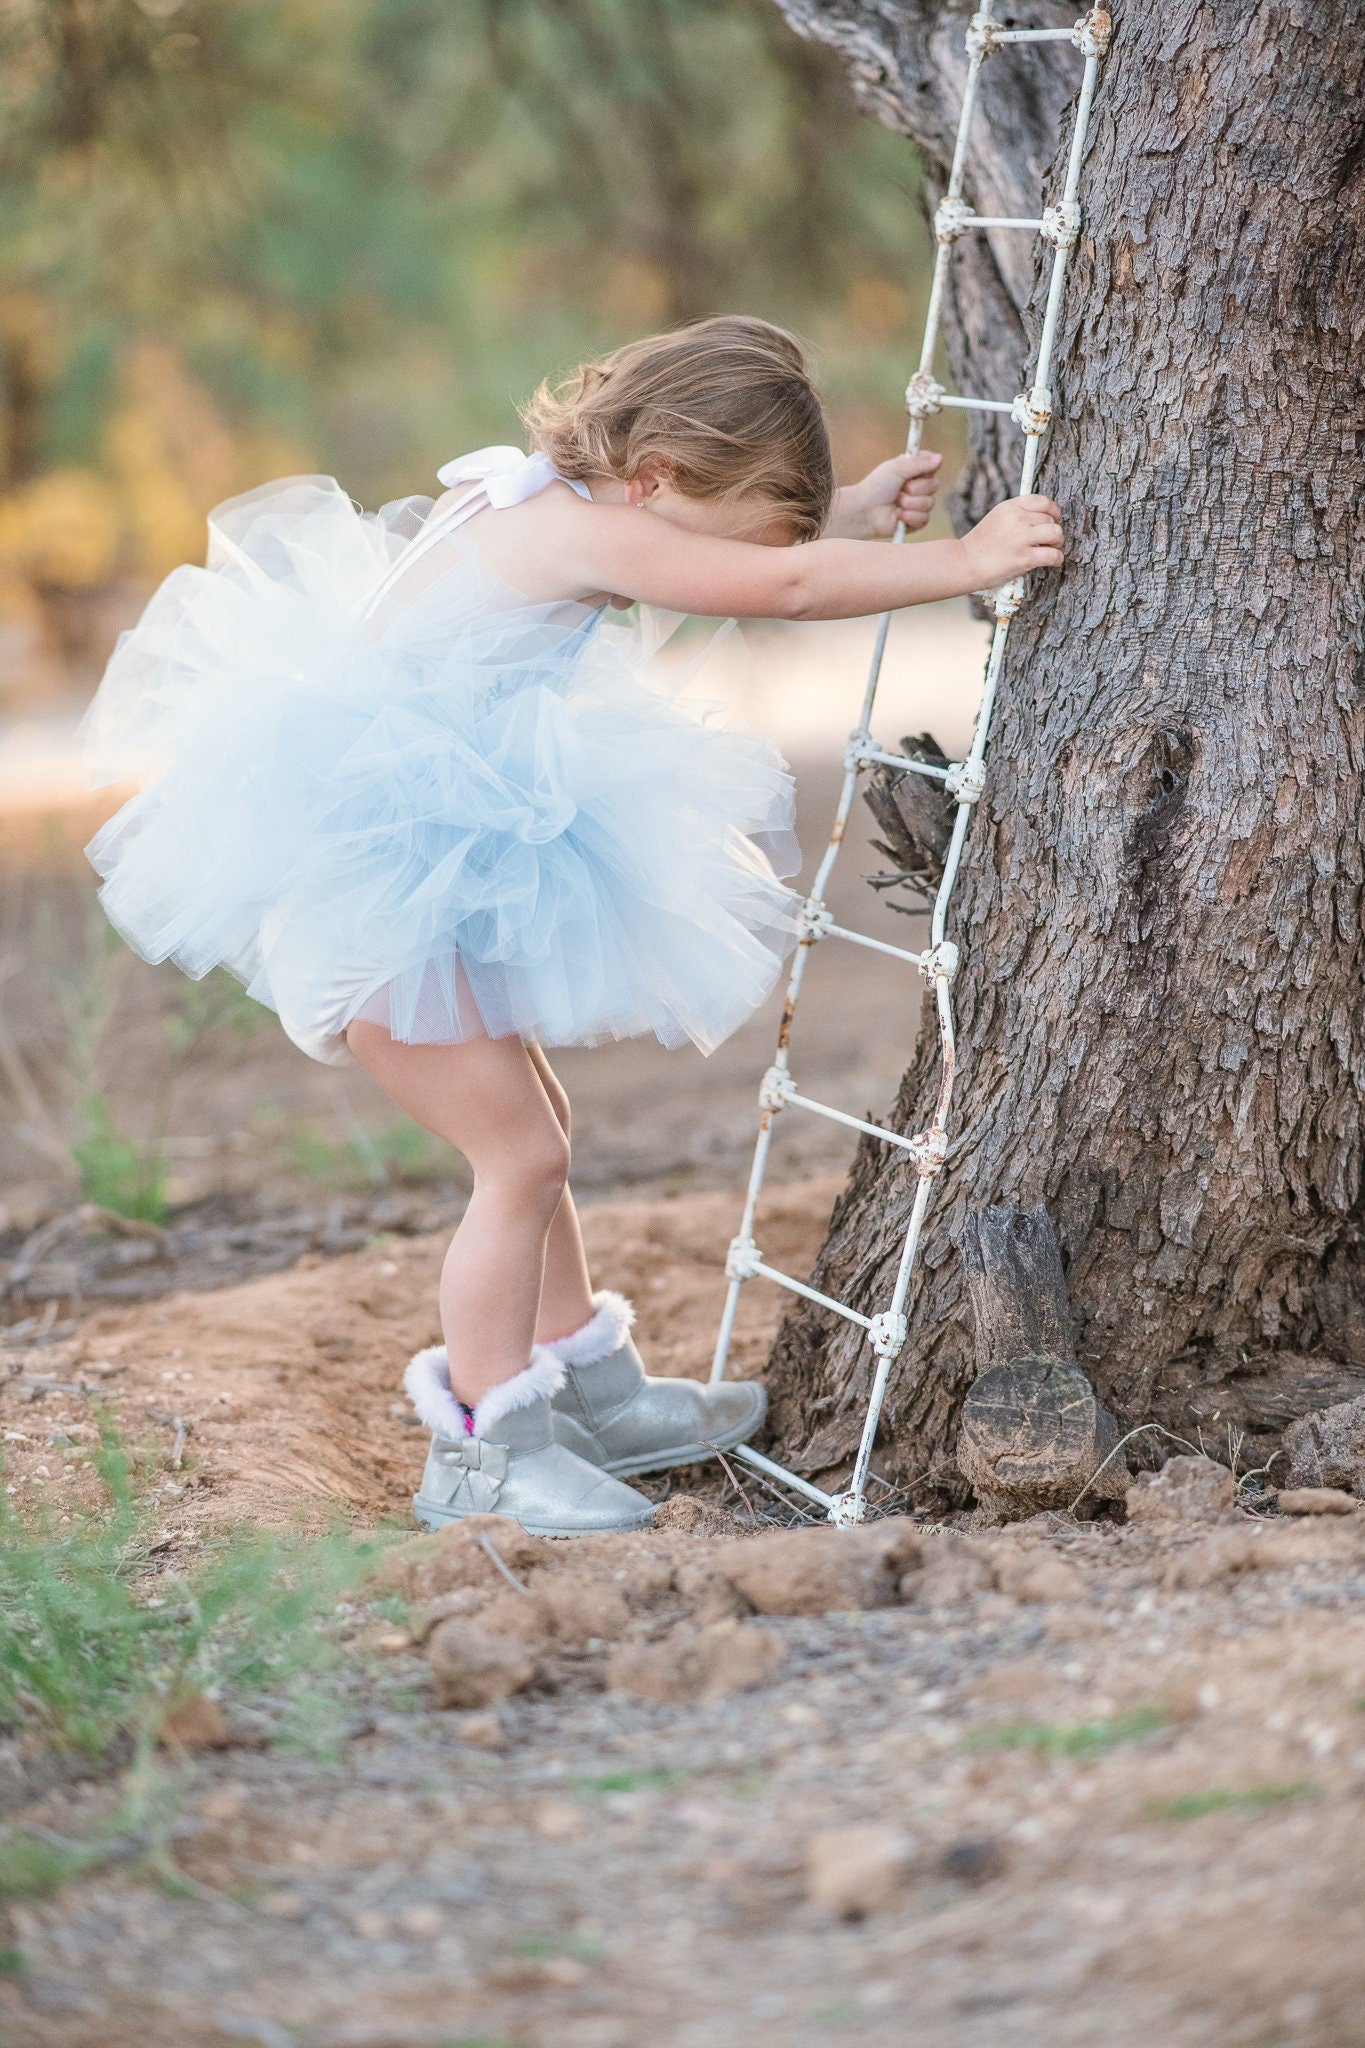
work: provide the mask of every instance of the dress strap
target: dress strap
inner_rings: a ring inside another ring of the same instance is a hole
[[[481,486],[481,496],[495,509],[522,502],[555,480],[565,482],[578,494],[591,502],[591,492],[584,481],[563,476],[542,450],[527,454],[513,446],[495,445],[452,460],[437,470],[438,480],[449,488],[463,482],[478,482]]]
[[[486,507],[499,509],[520,503],[556,480],[567,483],[577,494],[591,502],[591,492],[583,481],[562,476],[542,450],[529,455],[512,445],[494,445],[446,462],[437,472],[438,480],[449,489],[465,482],[476,487],[436,518],[428,517],[421,530],[390,565],[361,608],[360,618],[367,618],[400,577],[432,545]]]

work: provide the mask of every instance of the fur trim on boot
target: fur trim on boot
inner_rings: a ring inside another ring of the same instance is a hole
[[[635,1320],[634,1306],[619,1292],[603,1290],[593,1294],[594,1316],[577,1330],[544,1346],[567,1367],[588,1366],[609,1356],[622,1345]]]
[[[466,1411],[452,1394],[446,1350],[441,1344],[419,1351],[410,1361],[404,1372],[403,1384],[419,1419],[436,1437],[456,1442],[462,1441],[469,1433]]]
[[[403,1383],[420,1421],[437,1436],[458,1443],[471,1434],[482,1437],[503,1416],[530,1405],[542,1396],[552,1396],[562,1385],[566,1369],[548,1347],[534,1346],[530,1365],[519,1373],[490,1389],[473,1410],[473,1431],[469,1427],[466,1409],[451,1392],[447,1354],[444,1345],[427,1348],[414,1356],[405,1370]]]
[[[492,1387],[481,1399],[474,1410],[474,1436],[483,1439],[502,1417],[531,1405],[543,1397],[552,1397],[563,1384],[566,1369],[560,1359],[546,1346],[533,1346],[530,1364],[511,1378]]]

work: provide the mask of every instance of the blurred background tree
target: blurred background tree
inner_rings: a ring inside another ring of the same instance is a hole
[[[153,579],[203,551],[203,515],[217,499],[289,470],[330,470],[364,503],[429,485],[435,463],[461,448],[517,434],[514,401],[585,354],[692,315],[730,307],[775,317],[812,341],[845,471],[900,444],[899,394],[927,258],[912,150],[854,110],[836,58],[793,37],[770,0],[249,0],[13,0],[0,16],[0,625],[0,688],[12,706],[90,675]]]

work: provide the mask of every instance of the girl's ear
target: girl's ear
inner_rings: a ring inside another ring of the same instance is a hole
[[[662,490],[668,488],[672,482],[672,472],[666,458],[659,454],[652,453],[644,457],[635,475],[626,481],[625,488],[626,503],[644,506]]]

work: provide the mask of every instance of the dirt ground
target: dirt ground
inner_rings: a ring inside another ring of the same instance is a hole
[[[385,1567],[427,1620],[386,1634],[357,1619],[342,1756],[323,1763],[263,1744],[258,1724],[229,1718],[225,1747],[187,1759],[174,1841],[182,1896],[113,1868],[10,1912],[3,1937],[24,1967],[0,1978],[0,2038],[15,2048],[286,2048],[711,2048],[844,2039],[878,2047],[1351,2048],[1364,2037],[1365,1515],[1259,1518],[1233,1507],[1127,1526],[1057,1517],[969,1534],[895,1518],[854,1536],[804,1528],[775,1578],[739,1493],[695,1471],[671,1477],[722,1507],[666,1501],[657,1531],[576,1546],[498,1534],[520,1592],[471,1552],[421,1537]],[[404,1357],[432,1335],[431,1292],[443,1238],[392,1239],[243,1283],[90,1314],[75,1335],[12,1345],[2,1405],[9,1486],[61,1505],[80,1495],[92,1427],[90,1387],[119,1413],[164,1518],[154,1562],[171,1570],[219,1525],[343,1513],[359,1526],[403,1514],[423,1449],[397,1394]],[[587,1218],[603,1276],[635,1293],[645,1345],[659,1371],[700,1371],[718,1303],[717,1257],[733,1223],[733,1194],[601,1204]],[[117,1784],[66,1782],[38,1791],[10,1751],[2,1773],[9,1822],[82,1838],[117,1804]],[[510,1696],[474,1708],[460,1644],[478,1612],[535,1674]],[[836,1178],[778,1190],[769,1233],[785,1259],[810,1254]],[[760,1366],[776,1307],[747,1289],[739,1369]]]
[[[0,1915],[0,2044],[27,2048],[751,2048],[848,2041],[879,2048],[1354,2048],[1364,2041],[1365,1513],[1296,1520],[1231,1504],[1125,1523],[1050,1516],[1007,1529],[929,1526],[911,1497],[864,1533],[797,1527],[749,1473],[710,1466],[662,1476],[656,1527],[630,1538],[548,1545],[496,1527],[489,1553],[427,1537],[395,1554],[401,1625],[345,1603],[333,1619],[345,1642],[340,1747],[317,1757],[275,1739],[269,1695],[180,1760],[173,1888],[120,1861]],[[97,1498],[89,1464],[100,1404],[116,1418],[157,1521],[149,1570],[174,1576],[232,1527],[404,1523],[426,1445],[399,1392],[405,1358],[435,1337],[434,1276],[464,1189],[450,1163],[394,1141],[364,1077],[314,1067],[241,1009],[187,1010],[175,979],[103,947],[76,852],[90,821],[31,810],[0,817],[0,1427],[10,1502],[63,1517]],[[770,1008],[707,1063],[638,1043],[561,1060],[578,1112],[575,1173],[600,1282],[632,1293],[655,1371],[705,1371],[774,1022]],[[797,1074],[853,1113],[882,1113],[913,1046],[918,978],[869,954],[822,950],[813,961],[795,1043]],[[93,1093],[127,1135],[154,1105],[170,1158],[169,1217],[141,1235],[74,1223],[73,1120]],[[810,1263],[847,1157],[846,1132],[795,1113],[780,1122],[762,1243],[790,1271]],[[0,1741],[0,1825],[81,1842],[116,1824],[126,1784],[60,1772],[21,1740]],[[821,743],[799,780],[807,853],[824,834],[837,781],[823,642],[812,642],[798,738]],[[914,945],[918,929],[860,884],[878,864],[859,805],[833,908],[841,921]],[[734,1366],[760,1372],[779,1309],[764,1282],[744,1290]],[[908,684],[898,727],[961,741],[963,700],[916,698]]]
[[[440,1339],[435,1290],[448,1236],[440,1232],[417,1238],[377,1234],[368,1248],[340,1256],[304,1252],[290,1269],[217,1290],[179,1293],[127,1308],[101,1309],[46,1341],[0,1338],[0,1403],[7,1491],[19,1501],[41,1495],[58,1514],[98,1496],[85,1454],[98,1439],[93,1410],[102,1404],[115,1416],[164,1512],[165,1557],[185,1561],[207,1529],[231,1525],[290,1526],[303,1514],[317,1528],[340,1513],[364,1525],[407,1516],[427,1442],[401,1389],[402,1370],[414,1351]],[[736,1198],[718,1194],[606,1204],[584,1210],[585,1238],[600,1283],[622,1289],[637,1305],[639,1339],[654,1372],[705,1375],[724,1291],[723,1255],[735,1225]],[[763,1213],[773,1256],[808,1269],[841,1180],[831,1176],[774,1189]],[[775,1330],[779,1306],[766,1282],[745,1289],[732,1357],[737,1376],[760,1371]],[[173,1462],[177,1429],[183,1423],[182,1465]]]

